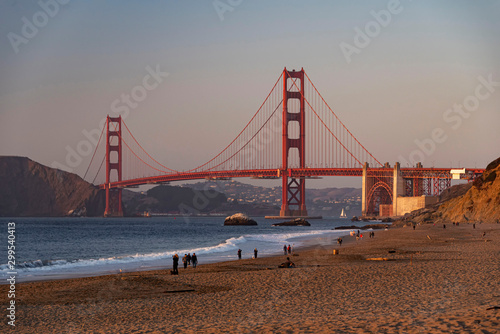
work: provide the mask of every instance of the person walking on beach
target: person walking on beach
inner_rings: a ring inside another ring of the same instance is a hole
[[[285,255],[287,255],[287,248],[286,243],[283,248],[284,254]]]
[[[242,254],[242,250],[240,249],[239,248],[237,253],[238,255],[238,259],[241,259],[242,257],[241,258]]]
[[[182,259],[184,267],[184,269],[187,269],[187,255],[186,253]]]
[[[291,254],[291,247],[289,243],[288,248],[288,254]]]
[[[337,242],[339,245],[340,247],[342,243],[342,241],[343,241],[341,237],[340,236],[337,240]]]
[[[257,248],[256,247],[254,250],[254,257],[256,260],[258,252]]]
[[[196,269],[197,261],[198,263],[197,257],[195,253],[194,252],[191,258],[192,264],[194,269],[195,267]]]
[[[191,260],[192,258],[190,253],[188,253],[187,256],[187,265],[190,265],[191,264]]]
[[[179,258],[178,254],[174,254],[173,259],[173,267],[172,274],[174,275],[178,275],[178,266]]]

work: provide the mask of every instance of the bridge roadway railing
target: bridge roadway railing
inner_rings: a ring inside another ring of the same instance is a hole
[[[280,178],[284,172],[290,177],[297,178],[311,178],[325,176],[348,176],[361,177],[363,174],[363,168],[292,168],[287,170],[277,169],[213,171],[165,174],[163,175],[139,178],[112,182],[109,183],[109,188],[123,188],[149,184],[158,184],[177,181],[181,181],[203,179],[217,179],[246,177],[267,179]],[[450,168],[401,168],[401,173],[403,178],[418,178],[451,179],[452,177]],[[393,176],[394,168],[368,168],[367,172],[367,176],[374,177],[389,177]],[[461,175],[461,179],[471,180],[477,176],[483,173],[484,169],[466,169],[466,173]],[[106,188],[106,184],[102,184],[98,186],[101,190]]]
[[[290,177],[299,178],[306,178],[318,176],[362,176],[362,168],[300,168],[298,169],[290,169],[286,170],[280,169],[274,169],[222,171],[194,172],[184,173],[182,172],[149,177],[140,178],[111,182],[109,184],[109,188],[120,188],[131,187],[148,184],[157,184],[177,181],[181,181],[201,179],[213,179],[236,178],[243,177],[268,179],[279,178],[285,173]],[[106,184],[100,184],[99,189],[106,189]]]

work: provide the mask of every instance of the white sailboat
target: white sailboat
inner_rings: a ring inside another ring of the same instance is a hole
[[[340,218],[347,218],[347,216],[344,210],[344,209],[343,207],[340,215]]]

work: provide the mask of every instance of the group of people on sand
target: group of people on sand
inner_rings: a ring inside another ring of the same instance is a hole
[[[287,247],[286,243],[283,247],[284,256],[285,255],[293,255],[294,251],[294,246],[289,244]],[[280,268],[295,268],[295,265],[292,261],[291,262],[289,257],[287,257],[287,261],[286,261],[278,266]]]
[[[242,250],[240,249],[239,248],[237,252],[238,258],[238,259],[242,259]],[[258,253],[258,251],[256,247],[254,250],[254,254],[253,258],[255,258],[256,260]]]
[[[192,256],[190,253],[186,254],[185,254],[182,260],[184,265],[184,269],[188,269],[187,268],[192,262],[193,268],[196,268],[197,262],[197,257],[195,253],[194,252]]]
[[[351,232],[351,236],[355,235],[357,241],[361,238],[363,238],[363,234],[358,230],[357,232]],[[337,237],[337,243],[340,247],[342,244],[343,240],[340,236],[338,239]],[[370,231],[369,234],[369,238],[374,238],[375,233],[372,231]]]
[[[294,248],[289,243],[288,247],[287,247],[286,243],[283,248],[284,255],[291,254],[293,254]]]
[[[283,252],[284,250],[284,255],[291,254],[293,253],[293,246],[289,245],[284,245]],[[240,249],[239,248],[237,252],[238,258],[239,259],[243,258],[242,257],[242,250]],[[256,259],[258,255],[258,250],[256,247],[254,250],[254,254],[253,258]]]
[[[196,268],[198,261],[197,256],[194,252],[192,256],[189,252],[187,255],[186,253],[182,259],[184,267],[184,269],[187,269],[187,266],[192,264],[193,268]],[[178,275],[179,256],[178,254],[174,254],[172,258],[173,260],[173,268],[171,272],[172,275]]]
[[[287,257],[287,261],[279,265],[279,268],[295,268],[295,264],[292,261],[291,262],[289,257]],[[291,247],[289,244],[288,248],[285,244],[284,249],[284,253],[286,256],[289,251],[290,253],[290,255],[293,251],[292,245]],[[240,249],[239,248],[237,252],[238,256],[238,260],[242,258],[242,250]],[[256,259],[258,254],[258,251],[256,247],[254,250],[254,254],[253,258]]]

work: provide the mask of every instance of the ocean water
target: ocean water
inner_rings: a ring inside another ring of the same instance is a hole
[[[270,225],[281,221],[252,217],[258,222],[258,226],[223,226],[224,217],[154,217],[150,218],[0,218],[1,249],[3,254],[0,258],[0,284],[5,284],[10,272],[16,272],[16,282],[102,275],[116,273],[122,271],[135,271],[172,268],[172,255],[178,253],[180,257],[189,252],[197,254],[199,264],[237,259],[237,250],[242,248],[242,258],[249,258],[253,257],[253,249],[258,248],[258,257],[282,254],[284,244],[290,244],[299,247],[307,240],[317,238],[323,242],[334,242],[339,236],[348,234],[350,230],[331,230],[340,225],[352,225],[349,220],[336,218],[316,220],[310,220],[311,227],[274,227]],[[8,258],[8,250],[11,245],[15,246],[15,267],[9,267]]]

